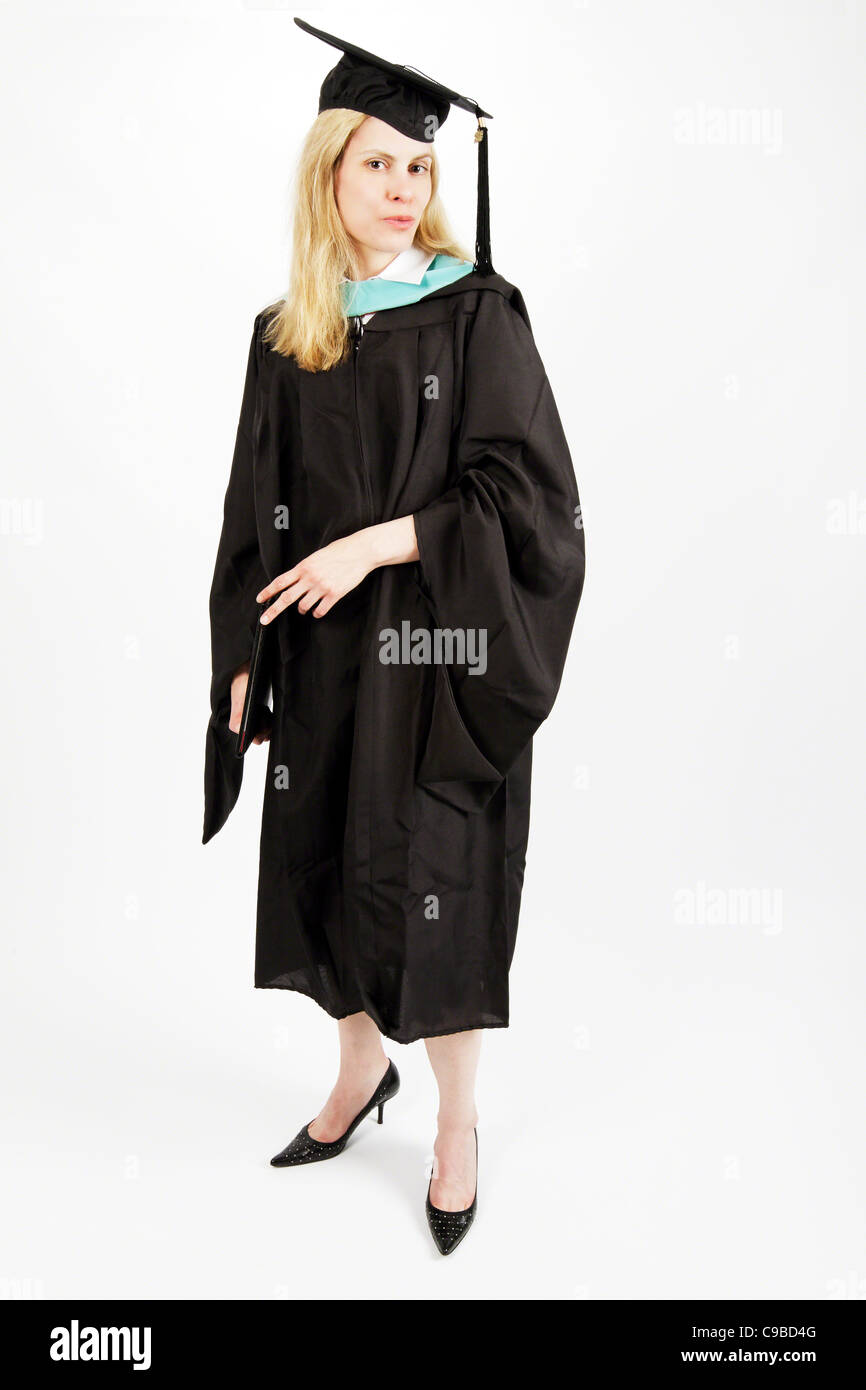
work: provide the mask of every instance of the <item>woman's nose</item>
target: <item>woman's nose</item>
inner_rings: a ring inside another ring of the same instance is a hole
[[[401,178],[399,176],[390,182],[388,189],[387,195],[390,200],[398,199],[403,202],[411,201],[412,190],[410,181],[408,176]]]

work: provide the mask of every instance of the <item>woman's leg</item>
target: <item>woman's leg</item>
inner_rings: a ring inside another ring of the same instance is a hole
[[[372,1020],[365,1012],[359,1012],[338,1021],[340,1052],[340,1067],[337,1081],[324,1107],[308,1128],[309,1135],[323,1142],[331,1142],[340,1137],[354,1118],[374,1094],[388,1067],[388,1061],[379,1032]]]
[[[475,1101],[475,1081],[481,1046],[482,1030],[477,1029],[425,1040],[428,1056],[436,1078],[439,1094],[438,1131],[434,1147],[433,1178],[430,1191],[430,1200],[433,1206],[446,1211],[463,1211],[471,1205],[476,1187],[476,1145],[473,1131],[478,1119]]]

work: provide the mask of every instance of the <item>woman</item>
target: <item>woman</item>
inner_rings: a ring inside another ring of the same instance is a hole
[[[254,741],[270,743],[260,850],[255,986],[303,992],[338,1021],[341,1069],[323,1109],[271,1163],[287,1167],[337,1156],[361,1118],[396,1095],[400,1079],[381,1042],[424,1039],[439,1091],[438,1130],[425,1210],[437,1248],[448,1254],[468,1230],[477,1207],[476,1075],[483,1028],[508,1026],[508,973],[514,949],[528,830],[532,735],[553,706],[583,585],[584,544],[573,464],[520,292],[490,268],[483,209],[475,269],[452,239],[438,196],[433,134],[453,103],[486,115],[467,98],[297,22],[345,53],[322,86],[319,112],[300,158],[290,293],[256,317],[210,602],[213,667],[206,767],[205,843],[220,829],[238,797],[243,763],[234,756],[258,605],[272,645],[273,714]]]

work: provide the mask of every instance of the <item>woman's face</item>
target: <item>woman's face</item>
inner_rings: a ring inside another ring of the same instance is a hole
[[[338,211],[348,234],[363,251],[396,254],[412,245],[421,216],[431,197],[431,145],[405,136],[378,118],[368,116],[348,142],[336,170],[335,188]]]

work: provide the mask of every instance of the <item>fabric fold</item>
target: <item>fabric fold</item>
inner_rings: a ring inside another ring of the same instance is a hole
[[[485,672],[460,667],[442,668],[417,782],[463,810],[481,810],[551,709],[558,690],[585,576],[585,548],[574,469],[552,392],[525,315],[499,295],[483,296],[466,345],[464,407],[456,451],[456,481],[452,488],[414,513],[422,586],[441,630],[483,630],[487,641]]]
[[[209,598],[212,668],[209,720],[206,737],[205,762],[205,809],[202,842],[207,843],[222,827],[237,801],[242,786],[243,760],[234,754],[236,736],[229,728],[232,675],[249,659],[258,608],[254,597],[268,581],[261,559],[256,518],[253,453],[253,437],[259,373],[259,327],[261,315],[255,316],[230,475],[224,499],[223,522]]]

